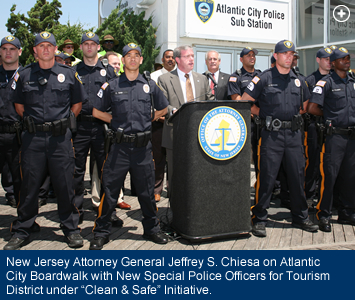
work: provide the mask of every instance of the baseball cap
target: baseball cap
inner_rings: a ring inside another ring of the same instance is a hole
[[[277,60],[273,57],[275,56],[271,56],[271,64],[274,64],[276,61]]]
[[[41,43],[43,42],[47,42],[53,44],[51,45],[56,46],[56,41],[54,35],[46,31],[45,31],[38,33],[35,38],[34,46],[36,46]]]
[[[15,37],[11,35],[5,37],[1,40],[1,44],[0,47],[5,44],[11,44],[13,45],[19,49],[21,48],[21,44],[18,38]]]
[[[323,47],[325,48],[320,48],[317,52],[316,57],[321,58],[325,58],[330,57],[333,51],[330,47]]]
[[[258,53],[258,51],[257,50],[250,47],[246,47],[241,51],[240,56],[241,57],[242,57],[247,54],[251,51],[253,51],[256,56]]]
[[[275,45],[275,53],[281,53],[289,51],[294,51],[295,53],[295,47],[294,43],[288,40],[283,40],[279,42]]]
[[[346,57],[346,56],[350,55],[347,49],[343,47],[338,47],[340,48],[335,49],[330,56],[330,60],[331,62],[337,59]]]
[[[129,44],[123,47],[122,54],[123,58],[129,51],[133,50],[137,50],[141,56],[141,48],[137,45],[133,43],[129,43]]]
[[[86,41],[93,41],[98,44],[99,44],[99,39],[98,35],[94,34],[96,33],[90,32],[88,32],[82,35],[81,44],[85,42]]]

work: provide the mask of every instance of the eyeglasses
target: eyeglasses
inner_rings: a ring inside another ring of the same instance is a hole
[[[187,58],[194,58],[194,55],[193,54],[191,55],[180,56],[180,57]]]
[[[114,41],[110,40],[103,42],[106,44],[114,44]]]

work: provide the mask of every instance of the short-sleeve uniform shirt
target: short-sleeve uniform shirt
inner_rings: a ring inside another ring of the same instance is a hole
[[[122,128],[125,134],[133,134],[150,130],[151,126],[151,93],[154,98],[154,108],[157,110],[161,110],[167,107],[169,103],[161,90],[152,79],[149,86],[148,83],[140,73],[134,81],[129,81],[124,73],[121,76],[113,79],[103,85],[97,94],[97,100],[93,107],[101,111],[107,111],[111,106],[112,116],[111,125],[113,129]]]
[[[278,119],[282,121],[291,121],[293,116],[298,114],[301,107],[302,97],[301,89],[303,89],[303,101],[310,99],[310,94],[305,82],[301,77],[299,78],[294,74],[292,70],[287,74],[280,74],[277,68],[274,67],[259,74],[253,78],[245,90],[245,92],[255,99],[258,99],[258,104],[260,108],[259,116],[263,119],[270,115],[274,119]]]
[[[230,77],[228,84],[228,95],[230,96],[236,94],[240,94],[238,95],[242,96],[250,81],[257,75],[261,73],[261,71],[259,70],[254,70],[254,72],[250,73],[248,72],[242,67],[240,71],[241,75],[239,76],[237,72],[234,72]]]
[[[15,75],[12,87],[15,91],[14,96],[14,103],[24,104],[24,116],[31,116],[35,123],[39,124],[47,122],[51,122],[68,117],[72,105],[83,101],[84,89],[79,77],[75,70],[70,67],[56,63],[51,69],[41,69],[38,63],[33,63],[27,66]]]
[[[331,120],[334,127],[346,128],[355,125],[355,80],[348,75],[344,80],[335,72],[332,73],[324,77],[315,84],[317,85],[313,88],[312,95],[310,102],[315,103],[322,107],[323,109],[324,120]]]
[[[106,69],[100,60],[98,60],[95,66],[90,66],[86,65],[83,61],[76,65],[75,68],[79,75],[84,87],[85,91],[85,100],[83,101],[81,113],[85,115],[91,115],[94,103],[96,101],[97,93],[101,86],[106,82],[113,78],[117,77],[113,67],[109,64]]]
[[[13,81],[13,77],[16,75],[17,71],[21,70],[21,68],[17,69],[19,70],[6,71],[1,64],[0,69],[0,107],[3,107],[0,111],[0,124],[10,124],[16,122],[20,120],[20,116],[16,112],[13,101],[13,94],[14,92],[11,86],[14,85]]]

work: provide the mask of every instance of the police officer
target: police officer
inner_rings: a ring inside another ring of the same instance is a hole
[[[157,210],[154,195],[154,165],[153,165],[151,140],[152,101],[156,110],[154,120],[167,113],[168,102],[163,93],[153,80],[146,80],[139,72],[139,67],[143,60],[140,47],[132,43],[123,47],[123,55],[124,73],[120,76],[103,85],[97,94],[98,98],[94,106],[93,115],[110,124],[114,132],[112,146],[104,165],[102,178],[103,182],[104,192],[99,209],[99,215],[95,223],[94,231],[95,237],[90,244],[90,250],[100,250],[108,242],[111,228],[110,216],[115,207],[121,186],[128,171],[129,171],[137,193],[143,216],[144,237],[156,243],[167,244],[167,237],[160,230],[159,222],[156,214]],[[108,107],[112,107],[112,115],[105,113]]]
[[[306,157],[305,180],[305,190],[307,199],[314,199],[316,196],[316,188],[319,176],[319,157],[320,148],[318,144],[317,133],[317,125],[321,120],[321,116],[315,116],[311,114],[307,114],[307,117],[305,119],[305,138],[306,142],[305,153]],[[319,66],[317,70],[307,77],[306,76],[306,81],[308,85],[309,91],[312,92],[317,82],[323,78],[324,76],[328,75],[331,69],[330,57],[332,50],[328,47],[318,49],[316,56],[316,60]]]
[[[337,222],[341,224],[346,224],[355,225],[355,143],[355,79],[349,76],[350,62],[350,55],[347,49],[341,46],[333,51],[330,58],[334,71],[317,82],[313,89],[312,96],[308,110],[310,113],[324,117],[326,137],[320,156],[320,171],[321,175],[320,192],[320,198],[317,207],[317,215],[320,230],[327,232],[331,231],[330,221],[333,197],[333,191],[337,177],[338,179],[340,198],[339,196],[338,218]]]
[[[34,223],[38,213],[38,197],[39,189],[46,175],[48,170],[52,180],[53,186],[57,194],[59,216],[66,241],[69,247],[76,248],[83,246],[83,240],[79,233],[80,229],[78,225],[79,217],[74,205],[74,192],[72,181],[74,170],[74,155],[71,140],[72,135],[70,128],[74,128],[73,118],[69,118],[72,112],[77,115],[81,109],[84,91],[79,78],[73,69],[56,63],[54,56],[57,49],[55,37],[51,33],[43,31],[35,37],[34,50],[38,57],[38,62],[28,65],[21,71],[15,74],[11,86],[15,92],[14,99],[16,111],[24,119],[24,131],[22,135],[21,162],[20,161],[23,179],[18,208],[18,219],[12,224],[12,231],[13,235],[9,242],[4,246],[4,250],[16,250],[28,242],[31,231],[31,227]]]
[[[10,179],[12,190],[13,188],[13,198],[6,194],[8,201],[7,203],[13,207],[17,206],[21,183],[19,159],[20,136],[21,134],[20,118],[15,109],[11,95],[12,90],[9,83],[19,69],[19,57],[22,53],[20,41],[15,37],[11,35],[5,37],[1,40],[0,53],[4,63],[0,67],[0,98],[3,103],[3,106],[0,111],[0,171],[5,179]],[[3,172],[5,163],[7,163],[9,174]]]
[[[87,32],[82,35],[80,48],[83,52],[83,60],[75,68],[81,79],[86,93],[81,112],[77,118],[77,131],[74,136],[73,141],[75,152],[75,173],[74,177],[75,195],[75,204],[80,213],[80,224],[83,220],[84,183],[84,178],[86,166],[86,161],[89,150],[93,153],[98,165],[99,179],[101,176],[101,170],[105,159],[104,146],[104,131],[103,122],[93,117],[92,112],[97,92],[104,83],[110,79],[116,77],[113,66],[105,66],[98,58],[98,50],[100,49],[99,38],[95,33]],[[116,226],[122,226],[122,221],[113,213],[112,220]]]
[[[290,69],[295,51],[294,45],[291,41],[283,40],[276,44],[274,56],[276,60],[276,66],[254,77],[243,94],[242,100],[258,100],[260,107],[253,105],[251,112],[262,119],[263,127],[259,144],[259,160],[260,168],[255,198],[256,202],[252,209],[252,232],[255,236],[266,237],[265,225],[267,221],[267,213],[275,181],[282,161],[286,168],[291,200],[292,226],[308,231],[318,231],[318,226],[313,224],[308,217],[308,209],[303,188],[304,182],[304,160],[301,129],[303,106],[307,106],[308,100],[303,104],[301,88],[304,94],[304,99],[309,99],[309,92],[303,80],[298,78]]]
[[[240,60],[243,65],[241,69],[237,70],[230,76],[228,84],[228,94],[232,100],[239,100],[241,96],[244,92],[250,82],[257,74],[261,73],[261,70],[255,69],[256,57],[258,51],[250,47],[246,47],[241,51],[240,56]],[[256,131],[258,130],[255,123],[255,119],[252,116],[251,121],[251,141],[253,156],[254,165],[256,176],[258,175],[257,149],[257,142],[258,135]]]

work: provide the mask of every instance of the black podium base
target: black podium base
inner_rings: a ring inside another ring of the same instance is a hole
[[[173,214],[172,227],[183,237],[189,240],[222,239],[241,236],[247,234],[251,231],[250,201],[250,160],[251,154],[250,131],[250,103],[233,101],[208,101],[204,102],[194,102],[186,104],[174,115],[174,147],[173,154],[174,172],[172,180],[172,188],[170,201]],[[246,142],[238,154],[230,159],[222,160],[215,159],[206,154],[199,144],[199,127],[205,115],[217,107],[225,107],[234,109],[242,116],[246,129]]]

